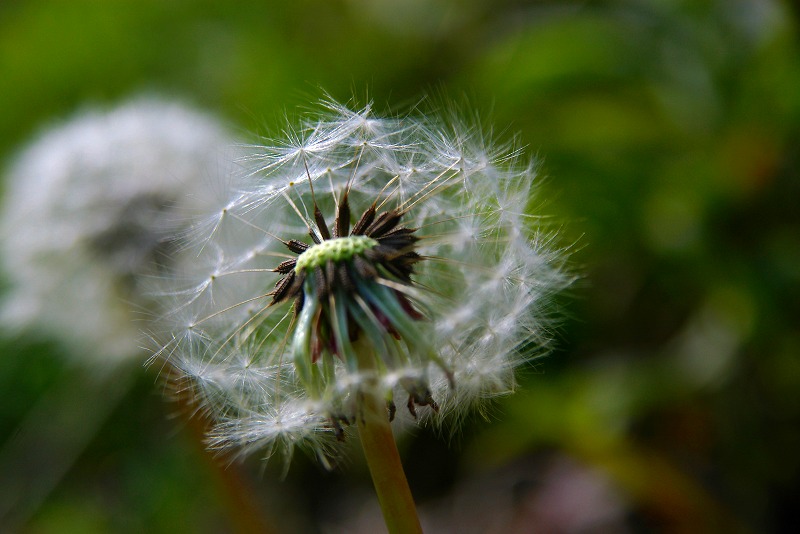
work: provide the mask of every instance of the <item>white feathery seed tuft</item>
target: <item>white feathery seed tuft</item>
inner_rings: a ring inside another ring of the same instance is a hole
[[[141,354],[141,326],[131,308],[145,305],[137,276],[146,266],[166,260],[169,251],[164,238],[186,222],[190,214],[206,210],[215,202],[207,183],[225,157],[222,153],[234,142],[216,119],[171,101],[141,96],[114,109],[85,109],[66,121],[51,127],[20,152],[6,172],[6,189],[0,217],[0,255],[9,287],[0,310],[0,322],[6,329],[44,331],[69,345],[76,360],[91,364],[112,364]]]
[[[486,400],[513,391],[515,370],[546,350],[551,340],[545,309],[553,294],[572,282],[552,236],[528,210],[536,177],[535,168],[512,144],[497,144],[477,123],[462,119],[457,112],[386,117],[375,114],[369,105],[357,111],[328,99],[321,114],[305,116],[297,127],[288,126],[278,139],[247,147],[239,175],[228,181],[228,199],[184,236],[180,268],[160,280],[157,292],[163,302],[161,344],[153,359],[164,358],[185,374],[184,385],[194,393],[202,409],[218,420],[210,441],[214,447],[291,453],[296,446],[308,448],[324,461],[344,434],[342,429],[358,417],[356,400],[363,388],[379,388],[394,416],[394,400],[424,422],[457,421]],[[360,220],[370,222],[369,208],[399,220],[378,229],[378,222],[358,230]],[[369,235],[370,240],[313,247],[329,239],[355,239],[354,234]],[[367,366],[353,354],[367,351],[375,360]],[[316,255],[299,259],[309,246]],[[333,256],[332,250],[348,250],[344,257]]]

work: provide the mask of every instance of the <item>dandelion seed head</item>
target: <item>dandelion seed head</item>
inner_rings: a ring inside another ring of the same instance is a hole
[[[358,417],[358,396],[368,390],[386,398],[393,414],[395,399],[421,422],[443,425],[459,421],[487,400],[514,390],[514,371],[547,348],[551,336],[544,311],[552,295],[572,281],[550,234],[528,213],[536,171],[512,143],[496,143],[477,121],[467,121],[454,112],[385,117],[376,114],[370,104],[357,110],[326,99],[321,113],[308,115],[275,138],[248,147],[240,162],[241,175],[234,178],[225,210],[200,221],[187,236],[176,271],[163,279],[165,342],[160,352],[198,384],[199,398],[209,412],[220,415],[212,439],[214,446],[288,453],[296,446],[306,447],[319,458],[332,452],[347,423]],[[191,331],[173,326],[186,323],[191,316]]]
[[[113,363],[139,354],[140,328],[130,307],[144,307],[138,275],[145,266],[167,259],[170,245],[164,238],[185,223],[190,213],[207,210],[214,200],[214,187],[197,187],[218,173],[222,152],[233,140],[217,120],[180,104],[150,97],[140,97],[113,109],[84,109],[62,123],[53,125],[16,155],[6,173],[6,189],[0,217],[0,256],[9,287],[1,306],[0,322],[7,329],[45,332],[69,345],[76,360],[91,363]]]

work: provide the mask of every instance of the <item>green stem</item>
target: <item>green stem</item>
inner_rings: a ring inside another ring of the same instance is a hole
[[[360,396],[359,411],[357,422],[361,442],[389,534],[403,534],[422,533],[414,502],[401,462],[388,417],[386,401],[373,387],[365,387]],[[365,370],[375,368],[374,356],[370,354],[365,343],[356,348],[360,369]]]

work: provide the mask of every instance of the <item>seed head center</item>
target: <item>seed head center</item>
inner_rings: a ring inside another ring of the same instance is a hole
[[[323,266],[329,261],[336,263],[347,261],[371,248],[379,244],[376,240],[362,235],[355,235],[353,236],[343,237],[326,240],[309,248],[300,254],[296,261],[295,272],[310,271]]]

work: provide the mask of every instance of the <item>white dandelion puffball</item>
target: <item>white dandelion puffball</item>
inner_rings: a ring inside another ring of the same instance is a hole
[[[527,211],[535,178],[534,167],[509,145],[493,146],[486,132],[449,111],[441,115],[375,116],[369,106],[356,111],[328,100],[319,116],[309,115],[267,145],[252,146],[240,163],[243,173],[228,182],[229,197],[184,237],[186,267],[165,278],[159,291],[164,305],[161,321],[167,337],[155,358],[164,357],[184,373],[186,386],[217,423],[211,437],[212,446],[291,453],[295,446],[307,446],[323,458],[358,415],[359,396],[366,392],[386,398],[389,419],[397,413],[432,421],[460,418],[482,400],[510,392],[514,386],[514,370],[541,352],[550,340],[542,311],[549,298],[571,281],[563,269],[562,254],[552,248],[552,238]]]
[[[221,151],[232,142],[219,121],[177,103],[142,96],[110,111],[97,109],[82,111],[67,121],[48,129],[20,152],[6,172],[5,195],[0,216],[0,255],[8,288],[0,312],[0,320],[6,329],[44,332],[70,345],[75,359],[91,363],[113,363],[140,353],[141,325],[131,308],[143,305],[135,275],[147,265],[163,259],[165,230],[205,204],[201,195],[186,196],[187,189],[200,189],[217,167]]]

